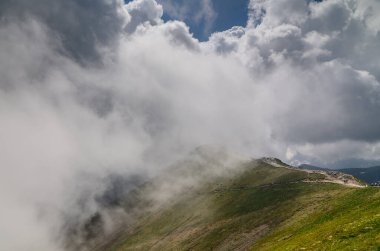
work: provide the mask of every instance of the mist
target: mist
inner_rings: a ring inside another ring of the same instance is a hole
[[[249,157],[274,156],[289,162],[314,160],[323,163],[351,158],[380,159],[380,60],[379,5],[376,1],[340,0],[319,1],[293,0],[250,0],[247,25],[212,34],[207,42],[200,42],[190,34],[187,24],[180,21],[162,21],[163,7],[154,0],[135,0],[127,4],[117,0],[59,0],[13,1],[1,0],[0,6],[0,163],[2,174],[0,178],[0,196],[2,203],[0,214],[0,250],[53,250],[86,249],[81,234],[70,236],[75,247],[67,246],[68,232],[75,233],[76,226],[83,227],[88,220],[100,213],[103,221],[102,229],[109,234],[118,225],[133,219],[133,215],[109,201],[102,200],[110,193],[118,198],[150,178],[158,176],[169,166],[181,160],[197,147],[203,145],[222,147]],[[166,192],[158,204],[171,196]]]

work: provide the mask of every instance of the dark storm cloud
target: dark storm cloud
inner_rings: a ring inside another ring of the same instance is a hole
[[[256,48],[261,60],[266,64],[265,71],[269,70],[267,87],[274,92],[282,93],[280,100],[286,108],[281,112],[275,112],[273,128],[273,136],[286,142],[300,144],[304,142],[316,144],[347,140],[367,142],[378,142],[380,138],[380,86],[378,80],[380,69],[378,50],[373,49],[379,45],[378,34],[372,32],[367,23],[355,11],[355,2],[335,0],[317,3],[313,2],[308,3],[302,0],[286,1],[262,1],[251,1],[252,20],[260,19],[259,25],[253,22],[254,29],[250,29],[246,34],[251,48]],[[258,11],[265,14],[257,17]]]
[[[9,23],[19,22],[30,18],[38,20],[48,27],[53,34],[61,43],[63,49],[62,53],[66,54],[81,63],[92,63],[101,59],[99,49],[105,48],[112,49],[115,45],[118,37],[126,22],[125,12],[123,14],[122,3],[118,0],[110,0],[106,1],[102,0],[36,0],[32,1],[26,0],[2,0],[0,3],[0,19],[3,26]]]

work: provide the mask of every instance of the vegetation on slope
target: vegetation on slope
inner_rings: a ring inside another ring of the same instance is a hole
[[[380,250],[380,190],[376,188],[365,188],[363,189],[352,189],[343,193],[331,195],[331,199],[318,203],[312,202],[317,208],[310,213],[306,215],[302,212],[292,217],[286,221],[278,228],[269,235],[256,243],[251,250]]]
[[[133,226],[124,232],[118,240],[113,243],[109,250],[268,250],[377,250],[380,246],[380,191],[375,188],[352,188],[336,184],[320,182],[325,178],[323,174],[306,172],[268,163],[264,161],[254,161],[245,165],[242,172],[233,177],[219,177],[181,194],[179,198],[164,206],[142,215]]]

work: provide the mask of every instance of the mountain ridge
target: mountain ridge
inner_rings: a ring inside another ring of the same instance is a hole
[[[379,236],[380,217],[379,210],[380,192],[375,188],[370,188],[352,176],[341,174],[335,177],[325,171],[306,171],[299,168],[290,166],[275,158],[265,158],[241,163],[239,171],[228,171],[222,175],[218,175],[194,186],[188,186],[169,200],[140,214],[135,221],[123,230],[107,244],[101,250],[295,250],[306,248],[310,250],[352,250],[351,247],[360,245],[368,250],[376,250],[380,247]],[[184,175],[197,175],[188,170]],[[343,180],[351,180],[355,187]],[[207,168],[198,166],[198,171]],[[347,224],[353,228],[343,228]],[[211,164],[204,161],[204,165]],[[357,206],[363,203],[363,207]]]

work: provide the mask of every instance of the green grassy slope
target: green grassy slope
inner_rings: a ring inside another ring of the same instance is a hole
[[[337,194],[330,199],[321,203],[317,203],[317,209],[302,219],[298,218],[296,215],[289,219],[283,224],[269,235],[257,242],[252,248],[252,250],[380,250],[380,190],[376,188],[366,188],[362,189],[356,189],[343,193]]]
[[[277,167],[261,161],[247,164],[243,172],[234,177],[218,178],[204,184],[200,187],[181,194],[179,199],[166,206],[149,213],[143,214],[134,225],[109,247],[110,250],[297,250],[380,250],[380,191],[376,188],[351,188],[335,184],[314,182],[324,178],[322,174],[312,174],[283,167]]]

